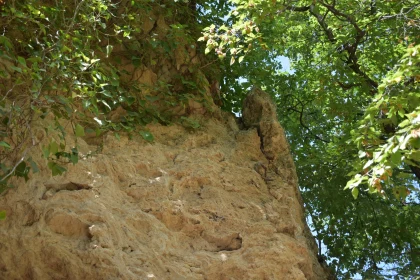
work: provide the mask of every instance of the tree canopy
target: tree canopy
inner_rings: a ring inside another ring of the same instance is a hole
[[[151,142],[154,137],[138,126],[153,121],[169,123],[177,120],[195,129],[199,124],[185,116],[178,118],[161,109],[163,104],[168,108],[187,106],[190,98],[206,105],[205,88],[214,81],[219,81],[223,110],[240,113],[242,100],[252,85],[259,86],[271,95],[278,106],[279,120],[285,128],[295,158],[300,185],[311,226],[320,247],[319,257],[327,260],[340,279],[359,274],[366,278],[382,277],[400,279],[420,274],[420,194],[419,190],[420,166],[420,44],[420,5],[418,1],[334,0],[287,1],[239,0],[200,1],[96,0],[63,1],[12,1],[1,1],[0,74],[4,82],[0,102],[1,184],[7,189],[7,179],[14,175],[28,178],[29,170],[36,171],[38,165],[26,156],[32,118],[53,113],[57,121],[54,129],[65,133],[58,120],[64,118],[72,121],[75,138],[82,137],[87,130],[138,133]],[[150,69],[162,68],[165,59],[178,64],[181,44],[183,51],[200,57],[199,62],[185,61],[157,77],[153,85],[139,85],[125,78],[124,62]],[[76,164],[78,159],[77,147],[67,147],[65,143],[53,141],[42,150],[53,175],[64,173],[63,159]],[[117,122],[108,115],[119,106],[129,112]],[[291,72],[282,71],[281,56],[291,60]],[[90,121],[94,115],[97,123]],[[23,132],[16,136],[16,130]]]
[[[419,21],[420,5],[415,1],[374,1],[232,1],[229,17],[225,24],[207,27],[201,39],[207,42],[207,51],[214,50],[220,56],[227,56],[229,63],[224,90],[227,96],[227,107],[239,111],[235,101],[249,83],[258,84],[272,94],[278,105],[279,117],[286,129],[297,164],[300,183],[316,237],[328,247],[326,254],[337,270],[347,276],[359,273],[366,277],[382,276],[397,277],[418,275],[419,263],[419,155],[420,100],[419,83]],[[292,62],[293,71],[289,73],[281,72],[279,56],[287,56]]]

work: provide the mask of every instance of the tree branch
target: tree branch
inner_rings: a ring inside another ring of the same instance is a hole
[[[378,20],[385,20],[390,19],[396,17],[404,16],[405,17],[412,11],[419,7],[420,7],[420,4],[418,4],[412,7],[406,12],[404,13],[402,8],[399,14],[391,15],[385,15],[378,18]]]
[[[357,86],[361,86],[361,84],[359,83],[355,83],[347,84],[340,82],[342,81],[337,81],[337,82],[342,89],[347,90],[351,89],[352,88]]]
[[[366,32],[360,28],[355,19],[351,16],[344,13],[340,11],[335,8],[335,0],[331,5],[323,1],[319,1],[318,3],[323,6],[336,17],[340,20],[340,18],[351,24],[354,28],[356,32],[355,42],[343,44],[338,50],[339,52],[346,51],[348,55],[347,59],[344,61],[353,72],[357,74],[363,78],[369,86],[370,85],[376,92],[378,85],[378,83],[370,78],[367,74],[360,69],[360,65],[358,62],[358,58],[356,54],[359,45],[362,40],[366,34]],[[303,7],[285,6],[286,10],[298,12],[304,12],[309,11],[312,16],[314,16],[330,42],[330,43],[335,44],[337,41],[335,36],[333,32],[329,27],[325,20],[327,13],[323,16],[315,12],[315,4],[311,4],[313,5]]]
[[[309,127],[308,126],[304,124],[303,119],[304,104],[299,100],[298,101],[300,104],[301,102],[301,110],[297,110],[296,108],[291,108],[289,109],[295,112],[300,114],[299,119],[300,125],[306,129],[311,136],[312,136],[316,139],[321,141],[325,143],[330,143],[330,141],[326,140],[325,140],[319,136],[313,133]]]
[[[367,74],[360,69],[360,65],[356,53],[358,46],[364,37],[366,33],[362,30],[354,19],[350,16],[342,12],[335,9],[334,5],[327,4],[321,1],[319,3],[325,7],[329,11],[338,18],[341,17],[343,18],[353,26],[356,31],[355,43],[347,43],[342,45],[338,50],[347,52],[348,56],[347,60],[344,61],[349,67],[354,72],[360,76],[376,91],[378,83],[370,78]],[[316,18],[319,24],[326,35],[329,41],[334,45],[337,41],[333,32],[325,21],[326,15],[322,16],[318,13],[315,12],[315,5],[311,5],[309,9],[310,14]]]
[[[336,40],[334,35],[332,31],[325,22],[325,17],[323,17],[319,14],[316,14],[314,9],[314,5],[311,5],[310,12],[310,14],[314,16],[317,20],[319,24],[327,36],[328,40],[332,43],[336,43]]]
[[[358,35],[359,36],[363,37],[365,34],[365,32],[360,28],[355,20],[350,16],[336,9],[335,10],[335,5],[331,5],[326,3],[322,1],[319,1],[319,3],[329,10],[331,12],[338,18],[338,17],[342,17],[346,19],[346,21],[352,24],[356,31]]]
[[[322,1],[318,2],[338,18],[340,17],[343,18],[353,26],[356,32],[355,42],[351,44],[349,43],[343,45],[341,50],[344,50],[348,53],[348,57],[346,63],[355,73],[364,78],[367,83],[376,90],[378,86],[378,83],[370,78],[367,74],[360,69],[360,65],[356,53],[358,46],[366,34],[366,32],[360,28],[360,27],[354,19],[354,18],[336,9],[334,5],[328,4]],[[326,25],[325,21],[320,22],[320,15],[316,15],[315,13],[311,12],[317,19],[321,26],[327,34],[327,36],[331,42],[335,43],[335,38],[329,33],[332,33],[331,29],[326,30],[326,28],[322,25]],[[333,42],[330,38],[331,36],[334,40]]]
[[[420,167],[418,166],[413,165],[409,165],[410,168],[412,172],[416,177],[419,181],[420,179]]]
[[[300,12],[304,12],[309,10],[311,5],[307,6],[305,6],[297,7],[290,3],[293,1],[288,1],[284,0],[282,5],[285,10]]]

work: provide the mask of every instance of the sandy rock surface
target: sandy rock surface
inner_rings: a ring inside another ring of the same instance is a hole
[[[122,134],[120,141],[112,135],[105,135],[101,152],[68,167],[68,172],[61,176],[51,178],[48,169],[32,175],[29,182],[19,181],[18,186],[0,197],[0,208],[7,211],[7,219],[0,222],[0,279],[209,279],[327,279],[316,257],[316,252],[304,221],[302,205],[299,196],[293,163],[289,154],[273,159],[263,153],[261,138],[256,127],[240,130],[232,116],[226,114],[219,120],[211,119],[194,132],[177,125],[163,126],[157,124],[148,126],[156,140],[151,144],[138,137],[130,140]],[[80,140],[80,152],[85,153],[97,149]],[[277,147],[284,151],[288,147]],[[280,141],[286,143],[284,136]]]

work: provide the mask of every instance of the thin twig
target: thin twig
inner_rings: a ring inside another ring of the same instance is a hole
[[[1,183],[3,181],[14,173],[17,167],[25,158],[28,151],[29,150],[25,150],[24,154],[21,159],[17,162],[9,173],[1,179],[0,180]]]

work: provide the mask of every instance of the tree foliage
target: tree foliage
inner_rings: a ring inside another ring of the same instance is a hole
[[[252,85],[258,85],[271,94],[278,106],[279,118],[286,130],[295,159],[301,187],[312,228],[321,248],[319,254],[325,256],[339,278],[347,278],[358,273],[367,278],[383,277],[394,278],[408,277],[420,274],[420,208],[419,204],[420,152],[420,63],[419,26],[420,6],[417,1],[335,0],[305,0],[285,1],[241,0],[197,1],[101,0],[55,1],[0,1],[2,32],[0,36],[0,191],[8,186],[7,182],[13,175],[27,179],[42,163],[33,161],[29,154],[35,145],[31,125],[38,118],[52,117],[55,124],[45,130],[49,133],[60,132],[41,150],[53,175],[65,173],[65,162],[76,164],[78,160],[77,139],[91,132],[138,133],[147,141],[153,141],[153,136],[141,126],[155,120],[165,124],[176,121],[194,129],[200,125],[185,114],[173,113],[187,110],[191,100],[207,105],[206,90],[212,82],[220,81],[224,110],[240,113],[243,97]],[[148,70],[157,74],[152,84],[141,83],[126,77],[139,69]],[[69,129],[63,127],[62,119],[70,123],[75,145],[66,144]],[[292,72],[282,71],[282,56],[288,57],[292,64]],[[112,114],[121,108],[126,112],[116,120]],[[194,62],[185,57],[195,57]]]
[[[197,63],[192,63],[189,54],[193,52],[200,28],[199,24],[187,29],[188,23],[196,20],[195,12],[183,3],[170,2],[165,5],[151,1],[123,1],[116,3],[110,0],[50,1],[14,1],[0,2],[2,17],[0,23],[3,32],[0,36],[0,161],[0,190],[7,188],[9,179],[13,176],[28,178],[30,170],[37,172],[39,163],[33,161],[29,155],[31,150],[38,145],[31,124],[38,118],[53,117],[54,125],[45,129],[49,136],[59,132],[59,137],[53,137],[49,144],[42,148],[44,157],[53,175],[59,175],[66,171],[65,163],[77,163],[79,157],[77,139],[88,133],[100,134],[105,131],[113,131],[117,136],[122,131],[131,134],[138,132],[147,141],[154,140],[150,133],[140,127],[155,120],[167,124],[174,117],[170,109],[176,107],[181,111],[188,107],[188,102],[193,99],[206,105],[205,90],[206,80]],[[136,83],[148,70],[154,83]],[[123,111],[124,115],[117,119],[112,116],[118,110]],[[67,144],[68,137],[75,137],[76,145]],[[72,128],[69,136],[69,128],[64,126],[63,120],[67,120]],[[165,66],[166,73],[158,72]],[[134,67],[127,70],[127,65]],[[136,77],[129,71],[136,72]]]
[[[230,70],[224,87],[228,107],[238,111],[236,100],[244,95],[243,87],[256,83],[272,94],[278,105],[279,117],[286,129],[297,164],[300,185],[317,239],[328,248],[324,252],[339,276],[346,277],[359,273],[368,278],[377,276],[398,277],[418,275],[420,238],[419,233],[419,131],[420,96],[419,85],[419,23],[420,7],[417,1],[251,1],[233,0],[228,20],[221,26],[211,26],[204,30],[201,40],[207,41],[207,48],[222,57],[227,57],[225,67]],[[280,56],[291,58],[292,73],[281,72]]]

